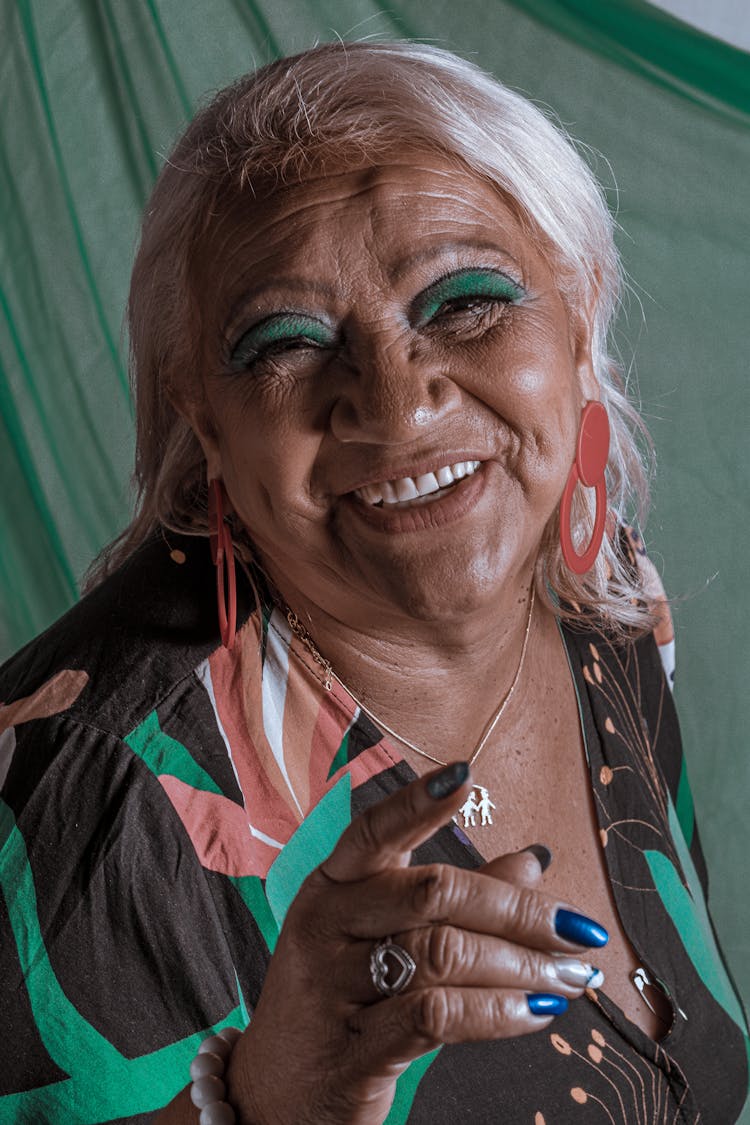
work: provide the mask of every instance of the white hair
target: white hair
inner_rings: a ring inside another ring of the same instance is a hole
[[[648,480],[637,435],[649,440],[640,417],[627,397],[621,373],[608,352],[608,334],[619,299],[621,272],[613,237],[614,222],[598,182],[566,134],[527,99],[502,85],[473,64],[439,48],[407,42],[333,43],[273,62],[219,92],[193,119],[162,169],[148,205],[132,278],[129,306],[132,375],[137,411],[137,511],[133,522],[102,556],[92,573],[94,582],[130,553],[160,524],[176,530],[207,534],[205,464],[200,444],[168,398],[201,384],[197,364],[201,296],[191,274],[197,248],[211,239],[213,218],[225,203],[241,195],[261,196],[280,184],[303,183],[308,176],[381,165],[409,145],[446,155],[500,190],[549,260],[570,316],[591,316],[593,366],[610,420],[612,438],[607,473],[609,504],[617,522],[627,521],[634,509],[643,519],[648,501]],[[652,621],[636,571],[615,537],[607,534],[595,568],[583,577],[572,574],[562,560],[556,513],[545,532],[537,574],[538,595],[570,618],[595,617],[613,630],[646,628]],[[594,520],[593,491],[577,488],[573,504],[574,540],[587,541]]]

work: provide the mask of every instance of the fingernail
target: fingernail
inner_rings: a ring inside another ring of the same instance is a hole
[[[565,997],[554,994],[537,993],[527,995],[527,1001],[530,1012],[534,1015],[545,1016],[555,1016],[564,1013],[568,1007],[568,1001]]]
[[[588,917],[560,907],[555,914],[555,930],[558,936],[573,943],[587,947],[600,947],[606,945],[609,939],[606,929]]]
[[[536,843],[522,849],[522,852],[530,852],[536,857],[540,865],[542,872],[546,871],[552,860],[552,852],[544,844]]]
[[[463,760],[449,765],[429,779],[426,785],[427,794],[434,800],[444,799],[458,790],[464,783],[469,775],[469,764]]]
[[[560,958],[555,961],[554,970],[558,979],[564,983],[577,987],[600,987],[604,979],[603,973],[589,964],[577,960]]]

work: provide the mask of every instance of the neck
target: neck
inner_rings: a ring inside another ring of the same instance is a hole
[[[541,607],[535,609],[530,576],[525,584],[491,612],[485,609],[471,620],[464,616],[457,622],[430,623],[407,621],[402,628],[380,627],[377,632],[355,628],[326,613],[321,607],[295,598],[292,604],[299,631],[313,651],[330,664],[333,674],[380,726],[442,761],[471,757],[512,688],[513,695],[507,701],[507,711],[516,710],[525,690],[522,657],[527,636],[529,649],[534,647],[535,621]],[[505,722],[505,705],[500,718]]]

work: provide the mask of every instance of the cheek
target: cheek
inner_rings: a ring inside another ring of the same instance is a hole
[[[583,398],[566,333],[539,318],[528,317],[511,332],[477,351],[475,370],[484,373],[482,379],[474,383],[478,393],[504,423],[515,432],[519,440],[517,471],[523,483],[542,491],[546,503],[549,496],[559,498],[574,457],[576,437]]]
[[[273,524],[288,524],[293,527],[299,517],[309,517],[315,508],[311,487],[320,437],[298,424],[295,412],[287,401],[277,406],[254,396],[251,402],[224,401],[215,411],[223,476],[230,498],[237,513],[250,530]]]
[[[533,459],[533,471],[536,481],[547,488],[557,499],[561,494],[575,455],[575,446],[580,411],[577,388],[561,380],[552,384],[540,387],[537,394],[527,400],[533,407],[533,416],[529,420],[530,432],[534,440],[530,443],[535,455]]]
[[[519,329],[506,333],[499,339],[485,341],[476,348],[473,357],[474,367],[484,385],[488,399],[494,399],[526,423],[560,413],[569,414],[582,399],[573,358],[566,340],[547,325],[532,332]]]

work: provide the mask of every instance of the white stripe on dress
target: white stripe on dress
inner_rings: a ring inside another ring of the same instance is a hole
[[[292,786],[284,759],[283,724],[289,668],[289,646],[291,642],[292,632],[284,615],[274,608],[267,631],[265,656],[262,675],[262,717],[264,730],[275,759],[299,812],[300,817],[304,819],[304,813]]]
[[[239,790],[242,795],[244,808],[247,814],[247,801],[235,763],[230,742],[224,728],[219,714],[214,691],[209,660],[205,659],[195,669],[195,674],[203,685],[209,697],[214,713],[218,729],[224,742]],[[248,827],[252,836],[277,849],[281,850],[282,844],[255,827],[248,819]]]

